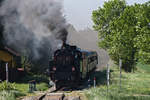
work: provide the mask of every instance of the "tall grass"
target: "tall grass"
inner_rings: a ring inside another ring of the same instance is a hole
[[[110,84],[108,88],[108,92],[107,89],[106,80],[106,76],[104,76],[101,75],[107,75],[105,74],[101,74],[97,75],[98,73],[97,71],[96,76],[99,77],[97,82],[98,86],[95,88],[91,88],[85,91],[85,93],[88,98],[88,100],[150,100],[150,65],[147,65],[137,64],[137,71],[134,73],[125,73],[123,70],[122,75],[121,83],[121,87],[120,89],[119,82],[119,69],[116,68],[118,67],[112,67],[111,72],[111,79]],[[107,71],[102,71],[105,72]],[[104,77],[105,77],[105,81],[104,78]],[[101,73],[100,71],[99,73]],[[102,81],[104,82],[101,82]]]
[[[110,92],[110,89],[108,93],[107,90],[107,89],[103,87],[99,87],[97,88],[93,88],[89,90],[85,91],[85,95],[87,96],[88,100],[150,100],[150,96],[144,95],[135,95],[131,93],[124,93],[117,90],[119,89],[112,89]]]
[[[2,82],[4,83],[0,83],[0,100],[16,100],[17,97],[23,96],[34,95],[34,93],[29,93],[29,84],[27,83],[10,83]],[[37,86],[37,91],[44,91],[48,89],[48,87],[49,89],[48,84],[44,83],[38,83]]]
[[[3,90],[5,91],[1,91],[0,94],[0,100],[16,100],[16,98],[21,96],[25,96],[26,95],[18,91],[14,90],[9,91]]]
[[[9,91],[4,91],[0,92],[0,100],[16,100],[14,93]]]

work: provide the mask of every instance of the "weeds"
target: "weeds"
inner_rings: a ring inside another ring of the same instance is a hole
[[[27,83],[9,83],[4,82],[0,83],[0,100],[16,100],[17,97],[31,95],[33,94],[29,93],[29,84]],[[38,83],[37,86],[37,91],[44,91],[48,89],[48,87],[49,89],[48,84],[44,83]]]

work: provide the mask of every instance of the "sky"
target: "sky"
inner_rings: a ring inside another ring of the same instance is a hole
[[[93,23],[91,19],[92,13],[92,11],[97,9],[98,7],[102,7],[102,6],[104,2],[105,1],[109,1],[107,0],[64,0],[64,14],[68,23],[72,24],[77,30],[82,30],[88,28],[92,28]],[[131,5],[135,3],[143,3],[148,1],[150,0],[126,0],[127,4]]]

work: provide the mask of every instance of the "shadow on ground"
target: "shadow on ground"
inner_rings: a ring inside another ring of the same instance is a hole
[[[106,84],[107,80],[107,70],[103,70],[101,71],[97,71],[93,72],[92,76],[93,80],[95,76],[96,79],[96,85],[102,85]]]
[[[90,74],[90,78],[85,80],[82,85],[80,89],[82,90],[85,89],[92,87],[94,87],[94,77],[96,80],[96,86],[107,84],[107,70],[103,70],[99,71],[95,71]],[[109,71],[112,72],[112,70]]]

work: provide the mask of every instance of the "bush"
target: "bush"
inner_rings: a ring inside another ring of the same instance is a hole
[[[7,90],[15,90],[16,88],[15,87],[15,83],[9,83],[8,81],[8,83],[5,81],[1,83],[0,86],[0,91]]]

